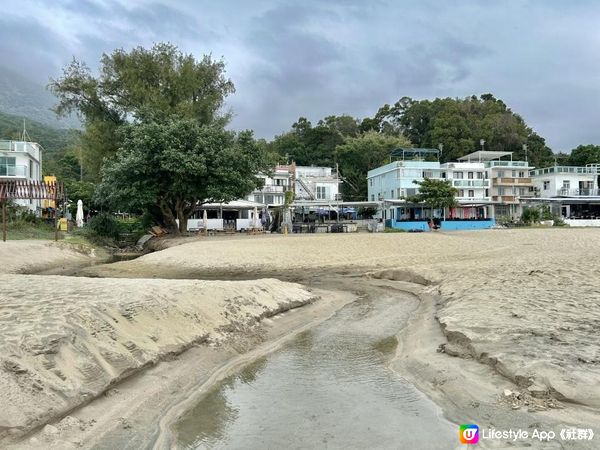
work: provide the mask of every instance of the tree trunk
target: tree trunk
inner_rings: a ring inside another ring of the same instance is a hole
[[[188,219],[191,213],[188,207],[187,209],[185,202],[181,199],[177,199],[175,204],[177,218],[179,221],[179,230],[178,230],[180,234],[187,233],[187,229]]]
[[[166,200],[162,199],[158,205],[160,209],[163,216],[164,222],[168,230],[173,233],[179,234],[179,229],[172,210],[171,207]],[[187,227],[187,221],[186,224]]]

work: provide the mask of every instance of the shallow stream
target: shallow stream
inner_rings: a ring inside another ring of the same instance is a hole
[[[445,420],[437,406],[389,368],[397,346],[396,334],[403,328],[417,304],[417,300],[406,294],[382,291],[380,295],[362,299],[348,305],[327,321],[295,337],[282,348],[258,360],[212,387],[195,406],[186,412],[173,427],[177,447],[191,449],[219,448],[250,449],[302,448],[358,448],[449,449],[458,447],[457,426]]]

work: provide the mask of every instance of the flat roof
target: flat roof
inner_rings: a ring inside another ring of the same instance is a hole
[[[506,156],[512,156],[513,152],[488,151],[476,151],[458,158],[456,159],[459,161],[479,161],[477,162],[485,161],[489,161],[499,159]]]

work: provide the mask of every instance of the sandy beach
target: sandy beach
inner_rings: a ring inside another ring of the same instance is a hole
[[[596,229],[537,229],[415,234],[405,233],[286,236],[202,237],[131,261],[82,268],[76,277],[15,275],[30,264],[8,256],[0,246],[0,257],[3,267],[1,300],[2,360],[0,395],[16,407],[0,416],[4,435],[17,434],[54,417],[59,419],[78,405],[114,388],[123,377],[201,342],[229,349],[212,361],[226,362],[252,351],[268,351],[267,342],[334,313],[336,309],[373,285],[390,283],[418,296],[421,305],[398,336],[399,344],[393,367],[442,407],[447,418],[459,424],[470,421],[501,427],[537,425],[556,430],[566,426],[589,428],[600,422],[600,340],[600,263],[598,253],[600,234]],[[109,439],[119,427],[81,425],[93,421],[97,400],[73,414],[76,426],[59,425],[27,438],[27,445],[72,442],[88,448],[103,435]],[[46,253],[48,261],[82,257],[65,249],[14,243],[14,254]],[[294,323],[279,327],[264,322],[263,318],[306,304],[294,311]],[[188,387],[202,385],[211,377],[209,357],[202,373],[182,383]],[[151,370],[160,371],[163,364],[185,367],[186,355],[207,350],[204,343],[184,352],[179,362],[161,363]],[[568,448],[594,448],[594,442],[581,441]],[[69,436],[73,428],[88,430],[74,441]],[[129,380],[132,399],[139,390]],[[135,382],[141,387],[146,373]],[[111,399],[102,398],[105,410]],[[145,409],[141,401],[137,413]]]

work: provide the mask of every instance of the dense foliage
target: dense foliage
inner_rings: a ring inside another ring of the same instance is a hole
[[[437,180],[426,178],[422,181],[415,181],[413,182],[419,186],[419,190],[417,194],[408,199],[410,202],[417,203],[423,203],[432,209],[450,208],[456,205],[456,199],[457,189],[452,186],[449,180]]]
[[[149,49],[138,47],[129,52],[119,49],[110,54],[102,54],[100,76],[94,77],[85,62],[74,60],[64,69],[62,77],[51,81],[49,88],[58,97],[59,103],[54,110],[60,115],[76,113],[84,120],[85,128],[80,144],[82,146],[89,175],[93,179],[98,179],[103,160],[113,156],[121,144],[119,128],[132,121],[140,122],[156,119],[158,114],[192,119],[201,124],[226,123],[229,117],[219,112],[227,95],[234,91],[233,83],[224,77],[224,62],[213,61],[210,56],[205,56],[198,62],[191,54],[184,54],[171,44],[161,43]]]
[[[216,125],[202,125],[191,119],[171,118],[165,121],[153,121],[128,125],[123,128],[123,144],[113,159],[107,161],[102,170],[102,180],[98,190],[98,199],[111,206],[131,211],[159,208],[163,224],[173,231],[186,232],[188,219],[198,205],[207,202],[226,202],[243,197],[262,183],[255,175],[260,172],[267,172],[273,165],[261,147],[253,140],[251,132],[243,132],[236,135]]]

